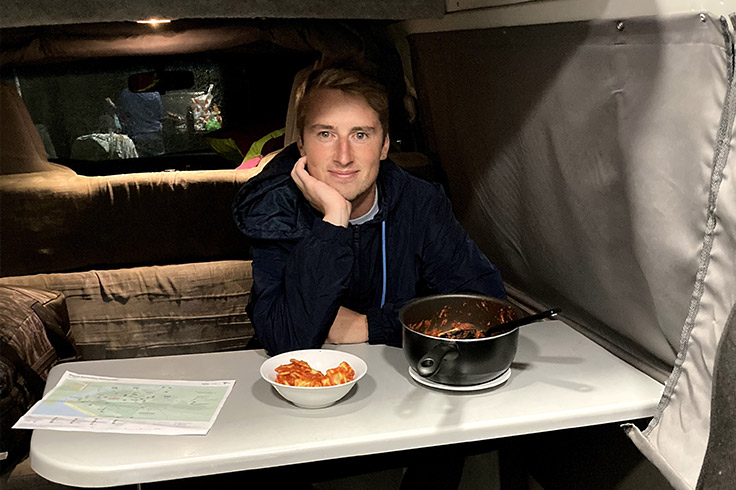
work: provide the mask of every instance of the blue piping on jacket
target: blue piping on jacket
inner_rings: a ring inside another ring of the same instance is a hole
[[[386,279],[387,269],[386,244],[386,224],[385,219],[382,223],[382,264],[383,268],[382,273],[382,291],[381,302],[380,306],[382,309],[385,303],[386,293],[386,287],[387,283]]]

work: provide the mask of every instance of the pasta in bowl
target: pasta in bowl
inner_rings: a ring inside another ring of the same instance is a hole
[[[295,405],[304,408],[323,408],[332,405],[347,395],[367,371],[367,364],[357,356],[342,351],[323,349],[306,349],[284,353],[271,357],[262,363],[260,373],[263,379],[272,385],[281,396]]]

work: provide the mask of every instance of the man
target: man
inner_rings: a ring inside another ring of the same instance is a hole
[[[413,177],[389,160],[388,101],[384,87],[359,71],[330,67],[315,70],[307,77],[297,110],[298,142],[282,150],[259,175],[241,188],[234,202],[234,218],[239,229],[250,238],[253,249],[253,288],[247,311],[261,345],[271,354],[305,348],[317,348],[326,343],[382,343],[400,346],[402,332],[397,312],[409,299],[430,294],[469,292],[506,298],[499,271],[487,259],[454,218],[450,203],[439,186]]]
[[[147,92],[135,93],[126,88],[121,93],[119,99],[120,116],[123,132],[129,136],[135,144],[137,153],[139,157],[159,156],[165,153],[162,120],[164,116],[163,104],[159,92]]]

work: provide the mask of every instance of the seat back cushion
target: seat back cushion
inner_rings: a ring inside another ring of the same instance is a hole
[[[61,360],[76,359],[76,345],[71,337],[69,319],[64,296],[59,292],[28,288],[0,286],[0,474],[7,474],[28,454],[31,432],[11,429],[12,425],[41,397],[49,370]]]

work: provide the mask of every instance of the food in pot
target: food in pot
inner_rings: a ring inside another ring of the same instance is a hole
[[[499,308],[496,316],[492,320],[488,320],[484,325],[477,325],[471,322],[455,320],[450,322],[449,317],[451,316],[458,317],[462,316],[462,309],[468,305],[464,302],[459,312],[453,312],[449,306],[445,306],[438,312],[437,317],[406,325],[411,329],[424,334],[440,338],[455,339],[471,339],[486,338],[484,331],[492,326],[507,322],[516,319],[516,312],[510,306],[503,306]],[[482,300],[479,305],[482,308],[488,309]]]
[[[337,367],[328,369],[325,375],[320,371],[313,368],[306,362],[302,360],[290,359],[290,363],[281,365],[275,368],[277,375],[275,382],[286,385],[304,387],[318,387],[333,386],[346,383],[355,379],[355,371],[347,362],[343,361]]]

